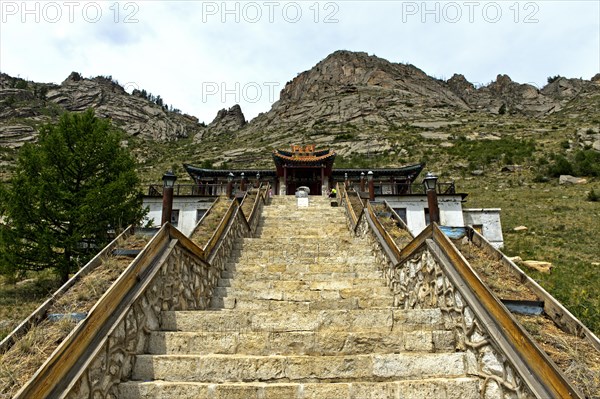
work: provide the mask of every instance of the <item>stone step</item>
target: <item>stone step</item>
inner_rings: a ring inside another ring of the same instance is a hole
[[[350,236],[344,237],[315,237],[308,240],[306,238],[294,236],[279,236],[267,240],[261,237],[245,238],[236,241],[235,244],[243,247],[260,246],[266,245],[279,246],[318,245],[328,245],[338,247],[346,246],[346,248],[363,247],[369,247],[370,245],[360,238]]]
[[[318,279],[308,280],[304,279],[268,280],[260,280],[242,279],[238,276],[237,278],[222,278],[218,280],[218,287],[242,288],[248,290],[257,290],[292,291],[315,290],[320,291],[337,290],[357,288],[370,288],[385,287],[389,290],[385,284],[384,280],[380,278],[364,279],[366,278],[350,278],[326,279],[322,280]]]
[[[118,397],[132,399],[255,399],[379,399],[403,398],[418,399],[479,399],[479,380],[474,378],[461,377],[452,379],[444,378],[438,378],[383,382],[308,383],[263,383],[259,382],[214,384],[190,382],[167,382],[163,381],[141,382],[133,381],[120,384],[118,388]]]
[[[395,354],[376,354],[333,356],[279,356],[223,355],[219,354],[207,355],[138,355],[133,370],[132,379],[145,381],[152,380],[202,382],[222,383],[227,382],[266,382],[344,382],[349,380],[372,381],[391,381],[405,379],[441,377],[445,378],[462,377],[466,375],[466,355],[462,353],[425,353],[406,352]]]
[[[269,312],[243,311],[239,310],[199,311],[165,311],[161,313],[161,330],[167,331],[208,332],[218,332],[237,331],[258,332],[262,331],[273,332],[298,331],[312,332],[317,331],[338,331],[353,332],[369,330],[374,331],[391,331],[433,330],[445,328],[441,309],[413,309],[407,310],[390,307],[381,308],[346,310],[341,309],[319,310],[290,313],[283,310]]]
[[[363,300],[379,298],[393,298],[390,288],[386,286],[378,287],[356,287],[337,289],[325,289],[321,290],[317,289],[290,290],[272,289],[256,290],[247,288],[233,287],[215,287],[213,294],[213,298],[220,298],[233,297],[239,300],[260,300],[264,299],[282,301],[316,301],[328,299],[342,299],[357,298],[362,301]]]
[[[327,229],[315,230],[304,229],[300,226],[296,227],[288,226],[283,228],[278,226],[271,227],[273,228],[258,229],[256,233],[257,238],[268,239],[286,237],[293,235],[293,237],[303,239],[307,241],[311,239],[320,239],[342,237],[351,237],[351,234],[349,230],[336,229],[334,230]],[[290,234],[290,229],[298,229],[299,231]]]
[[[236,264],[228,266],[230,267],[221,273],[222,279],[239,281],[242,283],[256,281],[286,280],[307,281],[328,281],[352,278],[363,279],[383,279],[383,271],[373,270],[366,272],[325,272],[321,273],[301,272],[269,272],[265,271],[259,272],[248,272],[241,270],[235,271]]]
[[[280,237],[267,238],[256,238],[241,240],[234,243],[234,249],[239,250],[259,250],[268,251],[276,250],[280,251],[301,250],[324,250],[328,251],[333,250],[343,251],[347,252],[350,247],[359,253],[362,251],[371,251],[371,246],[367,243],[363,241],[359,241],[353,242],[349,240],[338,237],[316,237],[308,239],[303,237],[292,241],[285,241]]]
[[[287,274],[292,273],[368,273],[377,271],[374,261],[350,262],[338,263],[322,261],[320,259],[316,259],[311,262],[305,259],[297,260],[297,263],[289,263],[282,259],[274,259],[270,261],[262,261],[258,262],[255,260],[240,261],[235,264],[227,264],[224,271],[234,272],[257,273],[283,273]]]
[[[232,250],[230,260],[227,264],[235,263],[236,265],[243,264],[261,264],[265,265],[272,264],[288,265],[299,264],[348,264],[373,264],[376,258],[369,252],[358,249],[355,251],[316,250],[296,251],[288,251],[284,250],[280,251],[272,250],[243,251]]]
[[[151,332],[149,339],[149,354],[159,355],[163,354],[174,355],[242,354],[258,356],[279,355],[304,355],[321,356],[354,355],[372,353],[425,352],[453,352],[455,348],[454,335],[452,331],[435,330],[393,331],[366,331],[350,332],[334,331],[296,331],[274,332],[265,331],[253,332],[238,331],[234,332]]]
[[[325,298],[317,300],[307,301],[280,300],[264,299],[246,299],[234,297],[221,297],[215,296],[211,298],[209,308],[212,309],[229,309],[252,310],[283,310],[292,312],[333,309],[363,309],[387,307],[392,306],[394,302],[393,297],[367,298],[361,298],[353,297],[342,299],[329,299]]]

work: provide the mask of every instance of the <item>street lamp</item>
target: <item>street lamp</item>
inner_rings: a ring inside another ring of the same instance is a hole
[[[432,173],[428,172],[423,180],[423,184],[426,191],[429,210],[430,223],[440,223],[439,212],[439,208],[436,189],[438,177]]]
[[[257,172],[256,177],[256,187],[258,188],[260,185],[260,172]]]
[[[232,187],[234,176],[232,172],[229,172],[227,179],[227,190],[226,192],[227,198],[231,198],[232,192]]]
[[[246,187],[245,186],[245,174],[243,171],[241,174],[241,178],[240,189],[243,193],[244,192]]]
[[[348,173],[345,173],[344,177],[345,181],[345,188],[348,189],[349,187]]]
[[[161,226],[168,222],[170,222],[173,204],[173,190],[176,179],[177,181],[177,177],[172,171],[168,171],[162,176],[163,184],[163,200],[162,209]]]
[[[371,201],[375,201],[374,188],[373,173],[374,172],[370,171],[367,173],[367,177],[369,189],[369,200]]]
[[[365,173],[363,172],[361,172],[360,177],[360,191],[361,193],[365,191]]]

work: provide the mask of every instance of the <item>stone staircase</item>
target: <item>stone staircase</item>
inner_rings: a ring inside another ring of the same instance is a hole
[[[362,398],[459,398],[464,399],[479,398],[479,379],[468,376],[466,354],[455,350],[454,333],[445,330],[440,309],[403,310],[392,307],[393,298],[375,264],[374,258],[366,241],[353,236],[347,229],[343,208],[330,207],[329,199],[312,197],[309,208],[297,208],[294,197],[273,197],[272,205],[265,207],[257,238],[244,239],[237,245],[215,292],[210,309],[205,311],[163,312],[160,331],[151,331],[149,353],[137,357],[133,370],[133,381],[121,384],[119,390],[120,398],[202,398],[213,399],[272,398],[283,399],[304,398],[339,399]]]

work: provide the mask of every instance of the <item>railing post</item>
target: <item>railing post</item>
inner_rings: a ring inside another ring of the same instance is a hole
[[[233,176],[233,173],[230,172],[228,176],[228,180],[227,184],[226,193],[227,198],[230,199],[232,195]]]
[[[161,226],[168,222],[170,222],[173,204],[173,190],[174,184],[177,178],[170,170],[163,175],[163,201],[162,205]]]
[[[423,180],[423,184],[426,190],[429,212],[430,219],[430,223],[440,223],[439,210],[437,195],[437,176],[433,175],[432,173],[428,173]]]
[[[368,175],[369,196],[369,200],[372,201],[376,200],[375,199],[374,190],[373,171],[369,171],[367,175]]]
[[[364,172],[361,172],[360,179],[360,192],[364,192],[365,190],[365,176]]]

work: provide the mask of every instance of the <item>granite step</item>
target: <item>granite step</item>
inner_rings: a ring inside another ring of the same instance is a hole
[[[443,378],[466,377],[466,353],[451,353],[405,352],[403,353],[346,355],[331,356],[277,355],[264,356],[215,354],[209,355],[138,355],[132,373],[132,379],[144,381],[153,380],[224,383],[229,382],[342,382],[353,380],[381,382],[406,379]]]
[[[246,299],[234,297],[220,297],[216,296],[211,298],[209,308],[212,309],[229,309],[250,310],[265,311],[263,310],[279,311],[283,310],[291,312],[301,312],[317,310],[336,309],[361,309],[376,308],[392,306],[394,302],[393,297],[367,298],[361,298],[353,297],[342,299],[329,299],[325,298],[317,300],[305,301],[284,300],[262,299]]]
[[[311,261],[304,259],[295,259],[295,263],[285,262],[285,259],[274,258],[269,261],[241,261],[233,265],[227,264],[224,270],[232,272],[259,273],[263,272],[270,273],[351,273],[368,273],[377,271],[376,266],[373,261],[368,262],[362,261],[361,263],[349,261],[342,263],[335,263],[331,261],[324,261],[320,259],[315,259]]]
[[[475,378],[460,377],[458,378],[434,378],[414,380],[409,379],[401,381],[377,382],[312,383],[265,383],[259,382],[214,384],[193,382],[169,382],[163,381],[141,382],[133,381],[121,384],[118,389],[119,397],[131,399],[153,399],[157,398],[168,399],[266,399],[382,399],[399,398],[422,399],[479,399],[479,380]]]
[[[181,332],[156,331],[151,333],[149,339],[149,354],[160,355],[164,354],[171,355],[243,354],[257,356],[282,355],[307,355],[316,356],[357,355],[369,353],[424,352],[453,352],[455,347],[454,332],[439,330],[400,330],[392,332],[380,329],[374,330],[351,332],[335,330],[313,331],[272,331]]]
[[[383,279],[383,271],[374,270],[367,272],[319,272],[315,273],[307,272],[266,272],[268,271],[256,272],[239,270],[235,270],[236,265],[234,263],[221,273],[222,280],[236,281],[241,284],[254,281],[258,282],[266,280],[269,281],[276,280],[317,281],[326,281],[348,279]],[[226,286],[227,283],[218,285]]]
[[[445,324],[440,309],[409,309],[405,310],[392,307],[349,310],[338,309],[298,312],[291,314],[285,311],[258,312],[254,311],[230,310],[208,311],[165,311],[161,313],[161,330],[168,331],[186,331],[190,332],[205,331],[211,332],[242,331],[268,331],[272,332],[283,331],[326,331],[331,330],[351,332],[369,330],[380,330],[389,332],[403,330],[424,330],[443,329]]]
[[[317,290],[322,291],[347,289],[356,288],[369,288],[384,287],[389,290],[381,278],[359,278],[353,277],[349,278],[325,279],[305,279],[265,280],[245,280],[243,279],[239,278],[222,278],[218,280],[218,287],[243,288],[247,290],[253,290],[262,291],[266,290],[285,291]]]
[[[213,294],[213,298],[219,298],[234,297],[240,300],[261,300],[265,299],[269,300],[286,301],[315,301],[331,299],[340,299],[357,298],[362,301],[363,300],[379,298],[393,298],[390,288],[386,286],[380,286],[378,287],[355,287],[336,289],[307,289],[293,290],[273,289],[255,290],[250,288],[240,287],[215,287]]]

